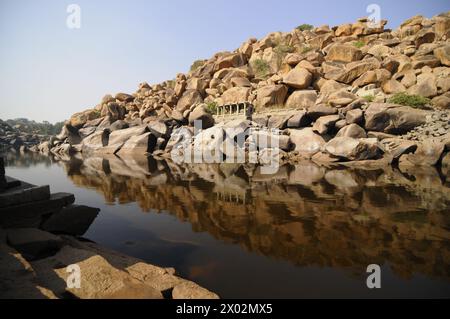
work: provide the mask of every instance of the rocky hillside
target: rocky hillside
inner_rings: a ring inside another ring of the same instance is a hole
[[[209,146],[221,142],[216,136],[223,133],[223,127],[239,128],[241,133],[250,127],[259,129],[258,134],[274,134],[263,131],[266,127],[281,129],[276,137],[289,158],[308,157],[320,162],[355,161],[384,158],[390,161],[402,158],[412,164],[437,164],[449,147],[450,69],[450,11],[429,19],[422,16],[416,16],[406,21],[396,30],[385,30],[386,20],[373,29],[364,17],[355,23],[332,27],[303,25],[290,32],[271,33],[262,39],[249,39],[233,52],[219,52],[208,60],[196,61],[188,74],[178,74],[175,79],[154,85],[142,83],[134,94],[106,95],[98,105],[91,109],[73,115],[67,122],[60,135],[39,147],[40,151],[58,153],[78,152],[111,154],[146,153],[162,154],[172,151],[175,145],[181,153],[196,143],[177,143],[188,137],[189,142],[201,137]],[[219,106],[243,102],[253,103],[257,110],[252,122],[242,119],[214,126],[218,119],[213,116]],[[259,136],[249,136],[246,145],[256,144],[257,157],[268,151],[258,144]],[[189,128],[195,120],[202,120],[204,130],[198,136]],[[188,136],[179,134],[181,126],[190,129]],[[230,155],[226,148],[219,147],[225,156]],[[419,143],[429,138],[433,138],[432,143]]]
[[[47,139],[50,135],[54,135],[57,130],[61,130],[63,124],[57,125],[53,125],[49,123],[38,123],[24,119],[9,120],[5,121],[0,119],[0,150],[15,149],[24,151],[33,146]]]

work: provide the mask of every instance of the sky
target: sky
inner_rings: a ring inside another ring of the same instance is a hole
[[[134,93],[141,82],[153,84],[174,78],[177,73],[188,71],[192,62],[198,59],[206,59],[221,51],[231,51],[239,47],[241,43],[252,37],[261,38],[270,32],[281,31],[290,31],[300,24],[306,23],[318,26],[326,24],[333,26],[356,21],[360,17],[367,16],[366,8],[373,3],[380,5],[382,19],[389,20],[388,28],[395,28],[408,18],[418,14],[429,17],[450,10],[450,1],[446,0],[353,0],[326,1],[278,0],[121,0],[0,0],[0,119],[25,117],[33,120],[55,122],[67,119],[74,113],[94,107],[105,94],[114,94],[119,92]],[[71,13],[66,10],[71,3],[80,6],[80,29],[69,29],[66,22]]]

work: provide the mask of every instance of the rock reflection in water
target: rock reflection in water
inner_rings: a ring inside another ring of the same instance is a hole
[[[258,167],[241,165],[204,165],[180,166],[168,161],[158,161],[144,157],[122,159],[113,156],[104,158],[94,157],[83,159],[75,158],[62,162],[69,177],[76,185],[93,189],[104,195],[106,201],[111,204],[137,202],[144,212],[152,210],[169,212],[182,221],[188,221],[196,232],[206,232],[225,242],[241,245],[246,249],[270,257],[288,261],[299,266],[323,266],[343,268],[358,273],[371,263],[389,264],[397,275],[403,278],[409,278],[415,273],[446,279],[450,279],[450,184],[434,169],[403,173],[395,168],[372,170],[329,168],[320,167],[310,162],[283,166],[276,175],[262,175]]]

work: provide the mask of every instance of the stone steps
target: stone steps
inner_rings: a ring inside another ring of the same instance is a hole
[[[50,197],[50,186],[40,186],[38,187],[23,183],[21,183],[20,186],[5,190],[0,194],[0,209],[10,206],[24,204],[37,201],[48,200]]]
[[[73,194],[65,193],[56,193],[50,195],[49,199],[36,201],[0,208],[0,226],[4,228],[23,227],[39,227],[46,216],[59,212],[62,208],[74,203],[75,199]]]
[[[5,170],[4,161],[2,157],[0,157],[0,193],[6,190],[12,189],[13,188],[21,186],[21,182],[15,179],[5,176]]]
[[[2,183],[3,186],[0,190],[0,192],[4,192],[4,191],[19,187],[21,186],[21,181],[15,179],[7,176],[4,176],[0,178],[2,179],[4,183]]]

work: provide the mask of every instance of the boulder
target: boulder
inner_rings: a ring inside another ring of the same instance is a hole
[[[432,104],[437,108],[446,110],[450,109],[450,94],[446,95],[444,95],[438,96],[432,99]]]
[[[386,138],[380,141],[379,144],[384,153],[390,156],[394,159],[398,159],[404,154],[414,153],[417,149],[418,145],[414,142],[395,137],[393,138]]]
[[[313,131],[321,135],[323,135],[327,133],[334,128],[335,123],[340,119],[340,115],[327,115],[329,116],[324,116],[317,119],[313,126]]]
[[[232,120],[224,123],[223,122],[222,127],[225,131],[227,139],[231,139],[234,140],[238,139],[241,140],[247,138],[245,137],[251,125],[251,122],[247,120],[239,119],[235,119],[237,120]]]
[[[286,102],[286,107],[291,108],[300,108],[307,109],[315,105],[317,98],[317,92],[314,90],[304,90],[302,91],[296,91],[292,93],[289,97]]]
[[[269,131],[254,131],[250,137],[248,142],[252,143],[260,150],[268,148],[277,148],[285,151],[289,151],[291,149],[292,145],[290,138],[286,135],[282,135],[274,134]]]
[[[319,152],[326,143],[324,139],[319,135],[314,132],[312,128],[302,128],[304,129],[296,130],[290,129],[289,131],[291,142],[293,143],[294,151],[295,151],[303,155],[309,155],[311,156]]]
[[[107,104],[111,102],[115,102],[116,100],[112,95],[109,94],[105,95],[102,99],[101,104]]]
[[[357,124],[361,124],[363,122],[364,118],[364,114],[362,110],[358,108],[356,109],[355,109],[347,111],[346,116],[346,122],[349,124],[353,124],[353,123]]]
[[[417,78],[417,84],[409,88],[407,92],[412,95],[417,95],[429,98],[431,98],[437,95],[438,91],[436,84],[436,79],[434,75],[432,74],[420,74]]]
[[[420,55],[416,56],[412,56],[412,65],[413,69],[421,69],[426,66],[433,68],[438,67],[441,63],[439,59],[433,55]]]
[[[382,88],[385,94],[392,94],[399,93],[407,91],[406,90],[405,86],[396,80],[392,79],[390,79],[382,84]]]
[[[92,120],[96,119],[100,117],[100,113],[98,111],[94,110],[85,110],[87,111],[76,113],[70,117],[69,123],[72,127],[76,128],[80,128],[89,121]]]
[[[240,53],[229,53],[220,57],[214,65],[214,72],[216,72],[222,69],[227,68],[239,67],[245,64],[246,60],[244,55]]]
[[[433,166],[437,164],[440,160],[443,153],[445,149],[445,143],[438,141],[432,140],[428,140],[423,143],[419,144],[416,151],[414,153],[402,155],[399,162],[408,162],[416,166]]]
[[[61,238],[44,231],[34,228],[15,228],[7,230],[7,237],[9,245],[18,251],[28,260],[34,260],[54,255],[62,246],[63,242]]]
[[[170,136],[169,140],[165,148],[165,152],[169,153],[173,151],[174,150],[182,152],[190,146],[192,142],[192,138],[193,136],[192,132],[189,128],[185,127],[181,127],[176,129],[175,129]]]
[[[234,87],[229,89],[224,92],[221,98],[222,98],[224,105],[229,104],[245,102],[249,101],[249,97],[251,92],[251,88],[247,87]]]
[[[286,124],[287,128],[299,128],[308,126],[311,122],[311,120],[308,116],[306,110],[301,110],[296,113],[296,114],[289,118]]]
[[[283,82],[289,86],[300,90],[308,88],[311,84],[313,76],[312,75],[309,71],[304,68],[298,67],[296,67],[285,75],[283,78]]]
[[[172,299],[178,300],[180,299],[185,300],[200,299],[204,300],[205,299],[219,299],[219,296],[203,288],[192,282],[184,281],[184,282],[175,286],[172,291]]]
[[[117,120],[109,126],[109,129],[111,132],[128,128],[129,126],[130,125],[126,122],[122,120]]]
[[[350,92],[349,93],[346,89],[342,89],[340,90],[335,92],[329,95],[327,100],[330,105],[334,107],[342,107],[347,105],[358,99],[358,97],[354,94]]]
[[[202,131],[195,136],[195,139],[193,144],[194,158],[198,160],[203,158],[203,162],[208,163],[216,163],[221,162],[223,157],[222,153],[220,149],[223,143],[225,137],[225,133],[222,127],[214,127],[207,129]]]
[[[46,141],[38,145],[38,151],[41,153],[45,154],[49,154],[50,152],[50,145],[49,141]]]
[[[306,58],[304,55],[297,53],[288,53],[284,59],[284,63],[294,67],[299,63]]]
[[[415,43],[417,49],[419,49],[421,45],[434,42],[436,35],[431,29],[422,29],[421,31],[416,34]]]
[[[334,80],[323,80],[323,83],[320,87],[320,91],[321,95],[323,95],[327,96],[342,89],[344,89],[348,87],[347,85],[340,83]]]
[[[449,66],[450,66],[450,46],[448,43],[447,45],[440,47],[434,50],[434,53],[435,57],[439,59],[442,65]]]
[[[124,156],[130,154],[151,154],[155,150],[157,143],[157,137],[152,133],[148,132],[137,136],[132,136],[125,142],[117,153],[120,156]]]
[[[447,39],[447,41],[450,35],[450,18],[447,16],[438,16],[435,21],[436,21],[434,28],[435,31],[437,36],[439,39],[445,36],[446,36]]]
[[[89,127],[83,128],[78,130],[78,133],[80,137],[82,140],[89,136],[95,132],[97,128],[92,126],[93,127]]]
[[[134,127],[116,131],[112,132],[109,136],[109,140],[107,146],[100,148],[95,151],[105,154],[116,154],[120,149],[131,137],[136,136],[142,135],[148,131],[148,126],[137,126],[139,127]]]
[[[66,143],[59,145],[51,149],[51,153],[52,153],[56,155],[72,155],[75,151],[70,144]]]
[[[338,111],[336,108],[328,106],[324,104],[318,104],[308,109],[307,112],[308,117],[314,120],[324,116],[333,115],[338,113]]]
[[[336,61],[340,62],[344,62],[346,63],[361,60],[363,56],[362,51],[357,48],[354,46],[347,44],[334,44],[330,49],[326,57],[326,60],[336,62]]]
[[[370,54],[376,57],[383,58],[387,57],[387,56],[391,55],[392,51],[393,50],[389,47],[388,46],[379,44],[380,45],[375,45],[371,47],[368,51],[368,54]]]
[[[187,81],[187,84],[186,89],[189,90],[195,90],[201,93],[202,94],[204,94],[206,89],[209,87],[210,80],[208,79],[193,77]]]
[[[325,150],[330,154],[336,157],[342,158],[346,160],[353,161],[367,160],[375,158],[378,154],[378,147],[376,139],[357,139],[349,137],[336,137],[325,145]]]
[[[126,102],[124,103],[132,102],[134,99],[135,98],[131,95],[124,93],[118,93],[115,95],[115,99],[121,102]]]
[[[179,98],[182,96],[185,91],[186,87],[186,81],[182,80],[184,81],[177,81],[174,88],[175,95]]]
[[[154,120],[147,122],[147,124],[148,130],[154,135],[158,138],[167,136],[169,132],[169,129],[164,121]]]
[[[379,69],[381,66],[380,62],[374,58],[370,58],[372,59],[367,59],[360,61],[349,63],[343,68],[334,70],[329,72],[325,74],[325,78],[339,82],[346,83],[344,84],[349,84],[366,72],[372,70]]]
[[[277,105],[281,106],[284,105],[285,100],[288,90],[286,86],[282,85],[270,85],[258,89],[257,92],[256,106],[261,108],[266,107]]]
[[[250,81],[245,77],[232,77],[230,81],[231,86],[236,87],[251,87],[252,85]],[[245,100],[240,100],[243,101],[247,101]]]
[[[213,126],[215,122],[213,117],[210,112],[209,113],[206,109],[204,105],[199,105],[190,113],[189,118],[189,125],[194,126],[195,122],[200,121],[197,123],[201,123],[201,128],[203,129],[207,129]]]
[[[203,99],[200,93],[196,90],[186,90],[185,92],[178,102],[176,108],[179,112],[183,112],[187,110],[192,106],[195,104],[202,103]]]
[[[350,124],[340,129],[336,136],[337,137],[350,137],[358,139],[359,138],[367,138],[367,134],[363,128],[356,124]]]
[[[83,236],[97,217],[100,210],[96,208],[93,208],[85,206],[74,205],[70,205],[65,207],[58,212],[51,215],[49,219],[44,222],[42,226],[42,229],[49,232],[66,234],[74,236]]]
[[[376,103],[371,103],[365,112],[365,130],[372,131],[382,132],[390,134],[404,134],[416,127],[426,123],[426,117],[429,113],[428,111],[416,109],[411,107],[392,104]]]
[[[348,36],[352,35],[353,31],[352,30],[352,24],[344,24],[339,26],[338,26],[335,32],[335,36],[338,37],[344,36]]]
[[[126,257],[120,257],[116,255],[101,253],[101,255],[84,249],[75,248],[67,245],[62,248],[55,256],[37,262],[33,264],[33,268],[39,269],[42,273],[45,270],[51,272],[42,279],[45,280],[45,286],[50,287],[59,294],[69,293],[79,299],[162,299],[163,297],[160,291],[143,280],[139,280],[133,277],[130,273],[133,267],[138,267],[141,263],[134,261],[126,267]],[[80,269],[81,278],[81,284],[80,288],[67,288],[66,283],[69,279],[70,272],[67,272],[67,265],[77,264]],[[115,266],[118,264],[124,266]]]
[[[81,137],[78,130],[76,128],[69,124],[65,124],[62,129],[61,133],[55,137],[61,141],[66,141],[66,138],[69,144],[74,145],[81,143],[82,138]]]
[[[101,116],[106,118],[106,117],[112,122],[114,122],[118,120],[123,120],[125,116],[126,112],[126,110],[124,106],[118,103],[112,102],[110,102],[102,108],[101,115]]]
[[[94,133],[87,137],[82,141],[82,151],[85,155],[89,153],[94,152],[108,145],[109,137],[110,133],[109,129],[104,129]]]
[[[267,115],[267,117],[266,124],[263,126],[266,126],[271,129],[278,129],[282,130],[286,128],[288,120],[293,116],[293,113],[289,113],[283,114],[271,114]],[[255,116],[254,121],[259,120]]]

